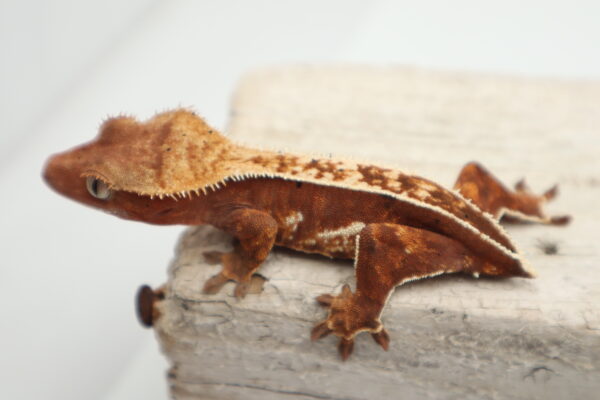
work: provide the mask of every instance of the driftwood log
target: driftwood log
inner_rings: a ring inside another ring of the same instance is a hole
[[[349,156],[412,171],[451,186],[461,166],[472,159],[480,161],[507,183],[525,176],[537,192],[559,182],[562,195],[548,207],[550,212],[572,214],[573,222],[567,227],[512,225],[506,227],[539,274],[538,279],[477,279],[460,275],[432,278],[398,287],[381,317],[392,339],[388,353],[381,350],[368,335],[358,335],[353,356],[345,363],[339,359],[334,336],[312,343],[308,332],[327,313],[313,300],[318,294],[338,292],[344,283],[354,284],[352,263],[276,249],[259,272],[265,277],[264,291],[236,301],[231,283],[216,295],[201,294],[203,282],[221,268],[204,261],[202,252],[230,248],[231,238],[210,227],[188,228],[179,242],[167,283],[157,296],[147,289],[140,295],[147,323],[152,322],[162,349],[172,365],[168,375],[174,399],[389,399],[402,398],[493,399],[580,399],[595,398],[600,392],[600,144],[600,84],[434,72],[406,68],[298,67],[258,71],[244,78],[233,101],[232,117],[228,133],[234,139],[253,146]]]

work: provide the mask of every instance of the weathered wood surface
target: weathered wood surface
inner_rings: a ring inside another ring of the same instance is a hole
[[[337,338],[329,337],[315,343],[309,341],[309,329],[327,314],[313,300],[319,294],[339,291],[343,283],[354,283],[352,264],[281,250],[274,251],[260,272],[268,279],[263,293],[236,301],[231,283],[219,295],[202,295],[202,283],[220,268],[203,262],[202,251],[228,248],[229,238],[208,226],[189,230],[182,237],[169,273],[165,300],[158,304],[161,316],[154,324],[161,346],[173,365],[169,375],[173,396],[178,399],[332,399],[433,398],[465,399],[594,398],[600,391],[600,215],[600,83],[566,82],[434,72],[399,68],[298,67],[259,71],[244,78],[234,99],[229,136],[248,144],[278,149],[306,151],[353,157],[411,170],[451,186],[462,164],[476,158],[507,182],[526,176],[535,190],[542,190],[558,181],[562,194],[549,208],[550,212],[572,214],[575,220],[567,227],[510,224],[507,228],[540,276],[534,280],[513,279],[501,280],[448,276],[425,280],[397,288],[381,318],[393,339],[388,353],[381,350],[367,334],[358,336],[353,354],[347,363],[340,361],[336,350]],[[542,243],[556,243],[558,254],[544,254]]]

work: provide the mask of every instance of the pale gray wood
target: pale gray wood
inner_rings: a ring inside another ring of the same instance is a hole
[[[323,399],[435,398],[464,399],[594,398],[600,390],[600,265],[599,261],[600,211],[597,205],[600,198],[600,84],[593,82],[568,82],[434,72],[403,68],[329,67],[294,67],[259,71],[245,77],[233,101],[233,114],[229,131],[232,138],[254,146],[356,157],[415,171],[451,186],[462,165],[476,158],[508,183],[526,175],[536,191],[559,182],[562,194],[549,208],[551,212],[572,214],[575,220],[568,227],[506,226],[540,276],[534,280],[515,279],[501,280],[448,276],[425,280],[397,288],[381,318],[393,339],[388,353],[383,351],[366,335],[359,335],[349,362],[340,361],[333,336],[314,343],[309,341],[309,329],[327,314],[313,302],[316,295],[340,291],[342,283],[354,283],[352,264],[283,250],[274,251],[260,271],[267,279],[264,292],[236,301],[231,283],[219,295],[202,295],[201,286],[220,267],[204,263],[202,251],[229,248],[229,237],[209,227],[192,228],[183,234],[166,285],[167,299],[158,305],[161,315],[154,327],[163,350],[173,365],[170,375],[173,396],[178,399]],[[544,254],[540,242],[556,243],[558,255]]]

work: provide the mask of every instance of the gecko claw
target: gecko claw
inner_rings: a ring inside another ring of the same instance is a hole
[[[316,300],[319,304],[320,305],[324,307],[330,307],[333,301],[334,298],[335,297],[329,294],[323,294],[317,297],[316,296]]]
[[[374,341],[378,344],[386,351],[388,350],[389,346],[390,338],[388,333],[385,329],[381,328],[383,329],[380,332],[371,334]]]
[[[314,326],[311,332],[311,341],[315,341],[327,336],[332,333],[332,331],[327,325],[327,321],[324,321]]]
[[[346,361],[352,353],[353,352],[354,344],[354,339],[351,339],[341,338],[338,346],[338,350],[343,361]]]

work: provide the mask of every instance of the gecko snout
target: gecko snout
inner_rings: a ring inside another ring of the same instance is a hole
[[[82,176],[82,170],[83,166],[76,155],[70,152],[54,154],[47,161],[42,172],[42,177],[48,186],[60,194],[78,201],[89,202],[88,198],[90,198],[86,186],[86,180]]]

